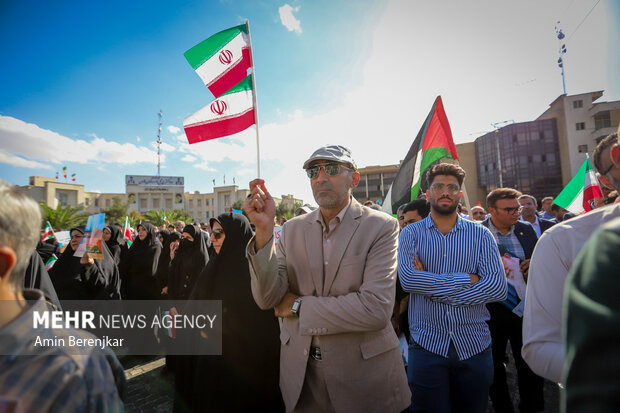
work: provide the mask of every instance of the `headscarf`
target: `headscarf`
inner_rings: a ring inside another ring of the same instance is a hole
[[[120,244],[122,243],[121,230],[115,225],[109,225],[104,227],[104,231],[106,228],[111,234],[110,239],[105,242],[113,256],[114,260],[117,265],[120,265],[121,255],[121,248]]]
[[[223,228],[226,237],[218,254],[213,252],[206,266],[200,275],[190,299],[222,301],[222,341],[223,355],[218,357],[198,356],[194,362],[195,366],[185,366],[191,373],[182,371],[178,375],[181,384],[189,386],[188,403],[195,408],[206,405],[215,410],[238,411],[252,411],[251,406],[265,406],[262,411],[277,411],[281,405],[278,383],[279,337],[279,326],[272,310],[264,311],[259,309],[252,296],[248,261],[245,256],[245,249],[252,235],[250,224],[246,217],[237,213],[225,213],[210,221],[211,225],[217,220]],[[243,401],[234,395],[239,386],[245,389]],[[199,385],[214,390],[207,395],[199,390]],[[191,378],[189,383],[184,382],[183,376]]]
[[[140,223],[137,228],[143,227],[147,233],[145,239],[141,240],[137,237],[128,251],[125,279],[127,286],[127,298],[132,299],[155,299],[159,298],[160,294],[159,286],[156,277],[159,259],[161,252],[162,246],[156,239],[156,231],[154,226],[149,223]]]
[[[95,259],[93,264],[87,270],[80,262],[80,257],[74,257],[75,252],[69,244],[49,272],[57,294],[60,300],[89,300],[120,299],[120,279],[118,268],[106,243],[102,242],[101,246],[104,259]],[[84,227],[75,227],[70,230],[70,234],[75,230],[84,233]]]
[[[192,291],[196,281],[209,260],[206,238],[199,228],[195,225],[186,225],[182,232],[192,236],[193,241],[182,238],[174,259],[171,264],[171,268],[169,282],[169,298],[174,299],[187,299]]]

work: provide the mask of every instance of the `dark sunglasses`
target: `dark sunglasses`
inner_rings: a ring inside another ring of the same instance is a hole
[[[310,167],[306,169],[307,176],[312,179],[318,177],[320,171],[322,167],[328,176],[336,176],[340,174],[342,169],[350,170],[350,169],[341,164],[337,163],[328,163],[324,165],[317,165]]]
[[[214,229],[211,231],[211,235],[217,240],[219,240],[224,234],[224,230],[222,229]]]

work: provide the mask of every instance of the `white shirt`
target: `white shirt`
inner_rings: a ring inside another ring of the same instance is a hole
[[[536,233],[538,238],[542,237],[541,236],[541,231],[540,222],[538,216],[535,216],[535,222],[533,223],[524,219],[521,216],[520,219],[523,223],[524,222],[531,224],[534,229]]]
[[[562,308],[565,279],[575,259],[595,229],[604,223],[616,217],[620,217],[620,205],[610,205],[587,213],[556,225],[545,231],[535,247],[530,265],[523,320],[523,341],[522,356],[531,369],[537,374],[554,382],[561,382],[565,354],[562,342]]]

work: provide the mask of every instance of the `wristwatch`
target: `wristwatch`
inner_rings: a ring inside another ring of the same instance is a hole
[[[302,300],[302,297],[299,297],[295,299],[291,307],[291,311],[293,315],[298,317],[299,316],[299,312]]]

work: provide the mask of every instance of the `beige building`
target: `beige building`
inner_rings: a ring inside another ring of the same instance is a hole
[[[466,143],[455,144],[459,158],[458,163],[465,171],[466,175],[464,182],[464,198],[462,202],[465,206],[469,202],[470,207],[476,205],[480,201],[484,206],[486,198],[486,191],[479,186],[478,179],[476,156],[475,146],[475,142],[466,142]],[[443,158],[441,162],[457,163],[455,160]]]
[[[165,177],[133,176],[127,175],[126,180],[126,193],[109,193],[85,192],[84,185],[80,184],[58,182],[54,178],[34,176],[30,177],[30,184],[21,188],[38,203],[42,201],[47,205],[54,208],[60,203],[74,207],[83,206],[86,213],[95,214],[112,206],[114,198],[118,198],[120,202],[124,203],[131,199],[129,211],[135,210],[142,213],[152,209],[179,209],[184,210],[192,216],[196,222],[206,222],[210,219],[230,210],[237,201],[243,201],[250,191],[234,185],[216,187],[212,193],[188,192],[183,191],[184,177]],[[277,207],[281,203],[286,204],[289,209],[293,209],[296,203],[304,203],[290,194],[279,198],[273,197]]]
[[[379,200],[383,200],[387,194],[390,187],[398,170],[400,165],[394,165],[380,166],[368,166],[363,168],[359,168],[358,171],[360,174],[360,181],[358,186],[352,190],[352,194],[358,202],[363,203],[369,200],[376,203]]]
[[[536,119],[556,119],[559,139],[560,159],[562,171],[562,182],[565,186],[576,173],[586,158],[586,153],[591,156],[598,142],[606,136],[616,131],[620,121],[620,101],[604,102],[597,102],[603,95],[603,91],[595,91],[576,95],[561,95],[550,104],[548,109]]]

